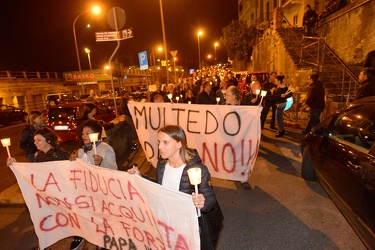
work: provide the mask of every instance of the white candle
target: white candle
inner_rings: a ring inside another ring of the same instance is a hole
[[[262,89],[260,93],[261,95],[261,99],[259,105],[259,107],[262,103],[263,97],[267,95],[267,91],[263,90]]]
[[[1,139],[1,144],[2,142],[3,147],[6,147],[9,159],[10,157],[11,159],[11,157],[9,149],[10,144],[11,146],[10,138],[3,138],[5,139]]]
[[[176,96],[177,104],[179,101],[179,96]]]
[[[191,168],[187,170],[190,181],[191,184],[195,186],[195,193],[198,194],[198,184],[202,183],[201,182],[201,169],[199,168]],[[201,216],[201,212],[199,208],[197,208],[198,216],[199,217]]]
[[[219,104],[220,100],[220,97],[216,97],[217,104]]]
[[[191,104],[191,101],[188,101],[188,104]]]
[[[173,96],[171,95],[173,94],[168,94],[167,97],[171,100]]]
[[[97,154],[96,149],[96,141],[98,141],[98,139],[99,133],[91,133],[90,135],[89,133],[90,141],[93,142],[94,153],[95,155]]]
[[[256,95],[259,95],[261,90],[259,89],[256,90]]]

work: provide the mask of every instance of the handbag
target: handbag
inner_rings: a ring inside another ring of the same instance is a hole
[[[224,218],[222,211],[217,201],[216,200],[216,204],[214,208],[210,211],[206,213],[204,212],[201,213],[201,217],[199,217],[200,238],[201,240],[201,249],[215,249],[215,245],[218,238],[219,233],[222,227],[222,225]]]

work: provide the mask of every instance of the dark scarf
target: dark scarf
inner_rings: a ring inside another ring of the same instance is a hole
[[[82,148],[84,151],[84,153],[88,153],[87,152],[92,150],[93,149],[93,145],[89,144],[91,145],[86,145],[86,144],[82,146]],[[96,143],[96,147],[98,147],[101,142],[102,141],[97,141]]]

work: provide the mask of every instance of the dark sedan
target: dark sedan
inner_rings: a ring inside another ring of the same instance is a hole
[[[306,180],[313,181],[318,180],[362,240],[369,249],[375,249],[375,146],[374,142],[375,138],[375,97],[370,97],[359,100],[338,111],[337,113],[321,122],[311,133],[306,136],[302,144],[303,155],[302,164],[302,177]]]
[[[6,125],[12,122],[20,121],[25,122],[28,115],[28,114],[25,110],[16,108],[15,107],[1,104],[0,107],[0,125]]]

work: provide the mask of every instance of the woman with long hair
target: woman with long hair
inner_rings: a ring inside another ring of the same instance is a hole
[[[157,166],[156,182],[166,187],[188,194],[192,194],[192,201],[196,208],[201,209],[202,213],[209,212],[214,209],[214,208],[217,203],[215,194],[210,182],[211,176],[207,167],[203,164],[197,151],[188,147],[186,135],[183,129],[178,125],[167,125],[159,129],[158,134],[159,149],[160,155]],[[195,193],[189,180],[188,171],[191,168],[201,168],[201,183],[198,187],[198,194]],[[202,239],[202,233],[201,235],[201,249],[213,249],[214,242],[211,240],[208,244],[206,239]],[[141,175],[137,167],[133,166],[133,168],[128,170],[128,174],[134,174]]]

